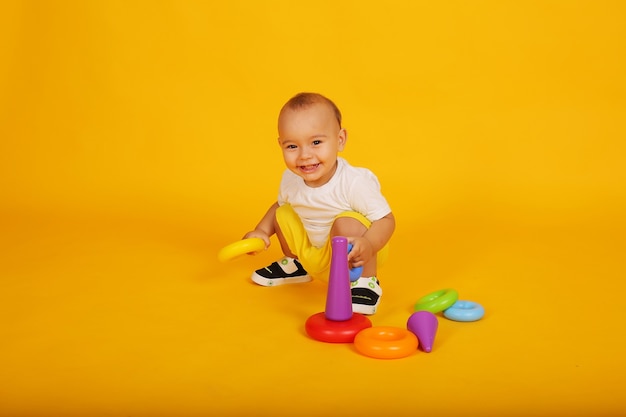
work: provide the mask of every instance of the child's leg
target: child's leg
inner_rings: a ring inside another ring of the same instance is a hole
[[[276,236],[280,244],[282,251],[284,255],[292,258],[297,259],[297,255],[292,252],[286,239],[281,229],[277,218],[274,218],[274,227]]]
[[[352,237],[363,236],[369,228],[359,220],[353,217],[337,217],[335,220],[331,229],[331,237],[337,236]],[[363,269],[362,276],[365,277],[377,276],[377,257],[375,256],[363,265]]]
[[[272,286],[291,283],[298,283],[311,281],[311,277],[301,263],[297,260],[300,247],[298,246],[298,242],[306,237],[306,233],[298,217],[290,206],[285,205],[277,208],[274,221],[276,234],[285,257],[264,268],[256,270],[252,275],[251,279],[256,283],[263,286]]]

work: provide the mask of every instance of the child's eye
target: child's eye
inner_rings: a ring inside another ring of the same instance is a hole
[[[318,145],[322,143],[322,141],[320,140],[314,140],[313,143],[313,145]]]
[[[287,145],[286,148],[287,149],[295,149],[297,148],[296,145],[290,144],[291,145]]]

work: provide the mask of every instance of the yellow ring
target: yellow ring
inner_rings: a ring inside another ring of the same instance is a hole
[[[225,262],[237,257],[245,254],[259,251],[265,248],[265,243],[262,239],[258,238],[249,238],[234,242],[224,247],[220,250],[218,254],[218,258],[221,262]]]

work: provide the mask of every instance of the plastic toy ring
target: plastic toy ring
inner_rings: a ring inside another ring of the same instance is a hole
[[[248,238],[235,242],[224,247],[219,251],[218,255],[218,259],[222,262],[224,262],[245,254],[259,251],[265,248],[265,243],[262,239],[258,238]]]
[[[355,348],[362,354],[370,357],[382,359],[393,359],[402,358],[410,355],[416,351],[419,343],[417,337],[411,332],[405,329],[387,326],[378,326],[364,329],[357,334],[354,340]]]
[[[305,329],[308,335],[314,339],[319,341],[331,343],[352,343],[357,335],[364,329],[372,326],[371,322],[365,315],[354,313],[350,319],[342,321],[329,320],[323,312],[310,316],[305,323]]]
[[[419,299],[414,306],[415,311],[428,311],[432,313],[437,313],[445,310],[452,306],[458,299],[458,292],[453,289],[443,289],[429,294]]]
[[[453,304],[450,308],[444,310],[443,315],[447,318],[451,320],[464,322],[468,322],[480,320],[484,316],[485,312],[484,307],[476,302],[459,300]]]

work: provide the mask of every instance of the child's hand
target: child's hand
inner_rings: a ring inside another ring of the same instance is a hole
[[[353,268],[365,265],[375,254],[374,249],[371,243],[364,237],[349,237],[348,242],[352,245],[352,249],[348,255],[348,260],[350,268]]]
[[[265,243],[265,249],[267,250],[269,247],[271,243],[270,241],[270,237],[265,233],[261,231],[255,230],[254,230],[245,234],[242,239],[253,238],[258,238],[262,239]],[[253,255],[257,253],[249,253],[249,255]]]

